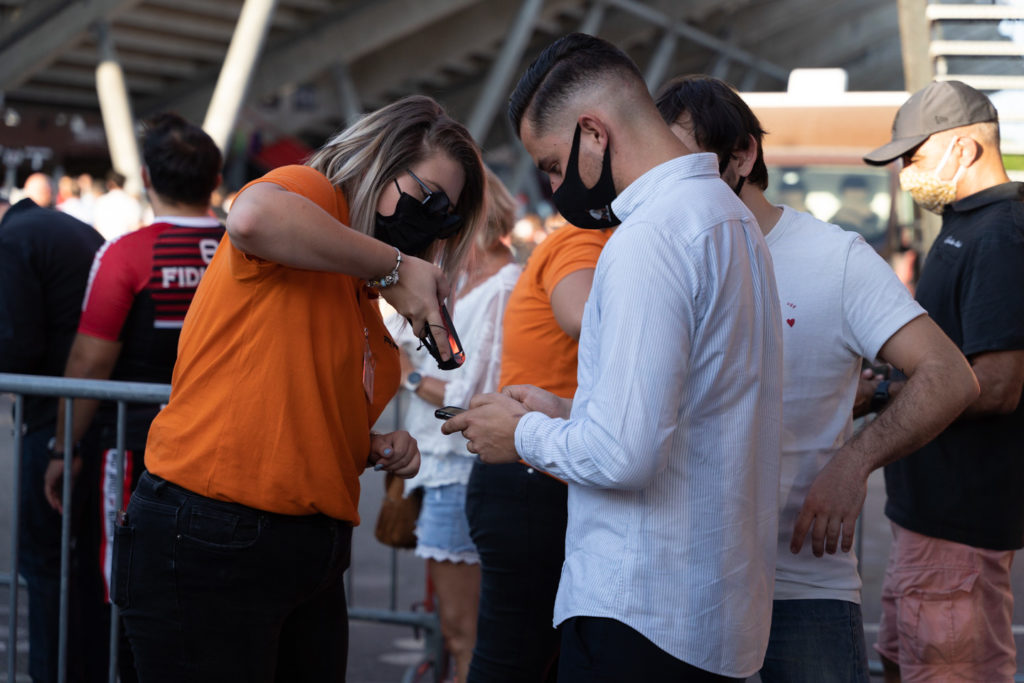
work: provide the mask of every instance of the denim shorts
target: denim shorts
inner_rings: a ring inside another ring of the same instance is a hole
[[[422,505],[415,532],[417,537],[416,555],[427,559],[474,564],[479,563],[479,555],[470,537],[468,523],[465,512],[466,484],[448,484],[436,487],[424,487],[424,495]]]

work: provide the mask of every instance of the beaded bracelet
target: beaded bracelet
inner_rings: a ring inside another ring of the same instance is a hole
[[[394,285],[399,282],[399,271],[402,261],[402,254],[396,247],[396,264],[393,270],[389,273],[377,279],[372,279],[367,281],[367,286],[376,289],[383,289]]]

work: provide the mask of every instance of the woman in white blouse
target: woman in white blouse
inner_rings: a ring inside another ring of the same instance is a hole
[[[441,371],[424,349],[414,350],[418,342],[407,325],[392,325],[392,330],[402,347],[403,384],[411,394],[405,417],[405,427],[417,440],[421,455],[420,474],[406,482],[406,493],[421,486],[424,490],[423,504],[417,524],[417,556],[424,557],[439,601],[439,616],[447,648],[454,658],[459,681],[466,681],[475,639],[480,577],[479,557],[470,536],[465,513],[466,486],[474,460],[460,434],[443,436],[433,410],[442,406],[467,406],[474,395],[499,390],[503,311],[521,270],[506,242],[514,223],[515,202],[497,177],[488,170],[488,213],[486,226],[476,236],[465,276],[457,287],[452,319],[466,353],[465,365],[453,371]]]

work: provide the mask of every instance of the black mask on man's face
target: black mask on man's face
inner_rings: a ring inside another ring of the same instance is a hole
[[[622,222],[612,212],[611,203],[617,197],[612,176],[610,152],[610,143],[606,147],[603,160],[602,174],[592,189],[585,186],[580,176],[578,167],[581,127],[577,124],[571,149],[561,186],[553,193],[553,200],[557,209],[569,223],[580,228],[597,229],[615,227]]]
[[[429,212],[422,202],[402,191],[394,213],[388,217],[377,212],[375,224],[374,237],[398,249],[403,253],[418,257],[422,256],[435,240],[449,237],[458,231],[462,219],[457,214],[446,214],[440,215]]]

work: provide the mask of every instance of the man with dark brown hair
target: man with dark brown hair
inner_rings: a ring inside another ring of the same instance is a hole
[[[510,98],[509,115],[527,151],[550,180],[558,210],[571,224],[588,229],[621,225],[600,254],[581,326],[577,391],[571,401],[531,386],[506,387],[504,395],[477,396],[470,410],[444,423],[444,431],[464,430],[469,449],[490,464],[523,460],[569,483],[565,561],[555,605],[555,623],[563,625],[558,681],[723,681],[747,676],[759,669],[767,642],[775,557],[781,400],[781,322],[768,250],[752,216],[720,178],[714,154],[692,154],[661,119],[636,65],[615,46],[592,36],[571,33],[549,46],[529,68]]]

